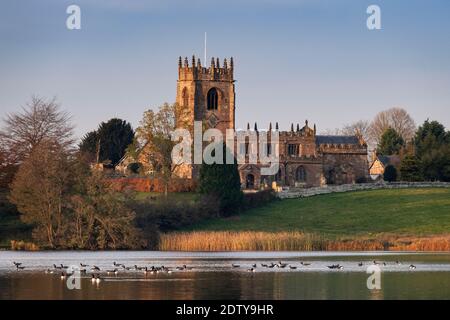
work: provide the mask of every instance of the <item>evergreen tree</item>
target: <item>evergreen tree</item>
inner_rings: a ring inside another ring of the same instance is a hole
[[[100,148],[99,157],[99,162],[103,162],[109,159],[114,166],[124,156],[127,146],[132,143],[134,138],[134,132],[131,126],[131,124],[124,120],[113,118],[106,122],[102,122],[99,126],[97,130],[87,133],[83,138],[79,146],[80,150],[81,151],[90,155],[91,160],[96,160],[98,146]]]
[[[391,155],[398,154],[405,144],[404,139],[392,128],[388,128],[383,134],[377,148],[377,152],[382,155]]]
[[[415,156],[411,155],[406,155],[402,160],[400,166],[401,181],[410,181],[412,182],[417,181],[422,181],[423,177],[421,173],[421,170],[419,161]]]
[[[226,164],[226,153],[230,152],[223,143],[223,155],[224,159],[223,164],[214,163],[212,164],[207,164],[203,163],[200,169],[199,187],[198,188],[199,193],[206,195],[212,195],[218,199],[219,203],[220,212],[224,215],[228,216],[236,212],[242,204],[243,200],[243,194],[241,190],[241,186],[237,163],[235,158],[233,164]]]

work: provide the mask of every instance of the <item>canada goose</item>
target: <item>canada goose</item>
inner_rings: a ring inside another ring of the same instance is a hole
[[[89,265],[81,263],[80,262],[80,267],[85,268],[89,266]]]
[[[66,279],[66,275],[67,276],[65,272],[62,272],[60,278],[62,280]]]
[[[100,283],[101,279],[99,275],[97,274],[92,274],[91,281],[93,283],[98,283],[96,284]]]
[[[374,260],[373,263],[375,265],[379,265],[379,263]]]
[[[96,271],[100,271],[100,268],[98,266],[94,265],[93,265],[91,269],[92,270]]]
[[[253,268],[251,268],[246,271],[251,272],[255,272],[256,271],[255,268],[251,267]]]
[[[399,265],[403,264],[399,261],[396,261],[397,266],[398,265]]]
[[[124,264],[116,263],[114,260],[113,265],[116,267],[124,267]]]
[[[253,264],[252,267],[255,268],[258,266],[255,264]]]
[[[22,270],[26,268],[24,267],[26,266],[16,265],[16,269],[18,270]]]
[[[82,274],[86,274],[87,272],[88,271],[84,268],[83,268],[78,271]]]
[[[112,270],[107,270],[107,274],[109,275],[110,274],[116,274],[117,276],[118,270],[119,269],[114,269]]]
[[[52,274],[55,272],[52,270],[48,269],[44,272],[47,274]]]
[[[303,266],[307,266],[311,265],[311,263],[307,263],[301,262],[302,267]]]
[[[409,269],[413,270],[416,269],[416,266],[412,264],[409,266]]]
[[[62,267],[58,266],[55,264],[53,264],[54,269],[62,269]]]
[[[184,266],[181,267],[177,266],[176,269],[177,270],[181,271],[185,270]]]
[[[268,265],[267,264],[263,264],[262,262],[261,267],[268,267]]]
[[[286,264],[285,264],[280,261],[278,263],[278,267],[280,268],[284,268],[288,265]]]
[[[238,268],[241,266],[237,264],[232,264],[232,267],[234,268]]]
[[[62,270],[63,269],[68,269],[68,266],[66,266],[62,264],[60,264]]]
[[[363,266],[363,262],[359,262],[358,265],[359,267]]]
[[[23,263],[13,261],[13,263],[17,268],[17,266],[21,266],[22,264]]]
[[[295,266],[289,265],[289,268],[294,270],[298,268]]]
[[[340,269],[340,270],[344,268],[344,267],[339,264],[335,264],[334,266],[334,264],[327,267],[330,269]]]

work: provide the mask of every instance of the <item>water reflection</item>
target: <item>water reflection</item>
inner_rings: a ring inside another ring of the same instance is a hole
[[[196,253],[155,253],[149,252],[101,253],[11,253],[1,252],[0,257],[0,299],[145,299],[152,300],[187,299],[318,299],[450,299],[450,254],[433,254],[423,255],[417,254],[395,255],[341,254],[315,255],[300,253],[244,253],[222,253],[218,254]],[[139,271],[120,271],[118,275],[109,275],[101,272],[102,282],[92,284],[90,272],[81,277],[81,290],[68,290],[65,280],[60,280],[60,271],[49,275],[43,272],[54,263],[77,264],[81,262],[99,265],[102,270],[110,269],[114,260],[127,265],[163,265],[173,267],[185,264],[195,267],[189,271],[174,271],[173,273],[145,274]],[[357,266],[359,261],[363,261],[366,266],[376,259],[388,262],[382,271],[381,290],[369,290],[366,286],[367,276],[364,267]],[[295,269],[260,268],[261,263],[281,260],[299,267]],[[26,270],[16,271],[13,267],[11,261],[20,260],[26,266]],[[335,263],[344,265],[344,270],[328,270],[327,265]],[[254,263],[258,264],[257,273],[245,272]],[[413,262],[419,267],[413,271],[408,269],[409,262]],[[310,261],[312,265],[305,267],[300,265],[300,261]],[[230,267],[233,262],[242,265],[238,269]],[[393,262],[398,260],[404,261],[401,266]]]

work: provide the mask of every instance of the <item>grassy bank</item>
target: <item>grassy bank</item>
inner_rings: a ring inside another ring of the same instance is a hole
[[[450,250],[450,189],[425,188],[419,189],[379,190],[329,194],[308,198],[277,201],[267,206],[250,210],[238,216],[204,221],[180,233],[165,234],[161,236],[160,249],[165,250],[320,250],[427,250],[437,251]]]

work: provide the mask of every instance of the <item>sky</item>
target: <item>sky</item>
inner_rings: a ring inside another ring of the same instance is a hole
[[[65,110],[72,114],[78,138],[97,127],[100,122],[115,117],[129,120],[135,128],[145,110],[175,101],[178,57],[195,55],[203,58],[205,31],[207,35],[208,66],[211,57],[234,57],[236,85],[236,127],[245,129],[247,122],[257,122],[259,128],[266,128],[269,122],[279,122],[281,129],[289,130],[291,122],[302,123],[307,119],[316,124],[319,132],[336,128],[361,119],[371,120],[378,112],[393,107],[404,107],[419,125],[428,118],[442,122],[450,130],[450,0],[297,0],[232,0],[224,1],[202,0],[90,0],[0,0],[0,117],[4,118],[7,113],[16,112],[29,101],[32,95],[57,99]],[[76,3],[81,9],[81,30],[66,29],[67,7]],[[366,9],[373,3],[381,8],[381,30],[368,30]]]

